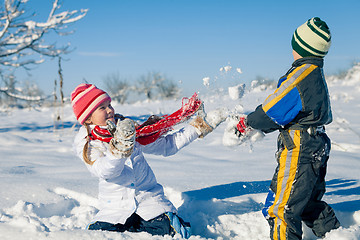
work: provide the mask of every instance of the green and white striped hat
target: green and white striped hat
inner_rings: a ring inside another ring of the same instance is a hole
[[[299,55],[303,57],[312,56],[323,57],[327,54],[331,44],[331,36],[330,31],[326,23],[319,18],[320,17],[315,17],[310,19],[305,23],[297,28],[294,33],[292,39],[292,47]]]

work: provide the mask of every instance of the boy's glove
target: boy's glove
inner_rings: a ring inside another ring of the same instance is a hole
[[[258,141],[258,140],[262,139],[264,135],[261,131],[257,130],[254,129],[247,125],[247,116],[242,114],[243,115],[232,115],[232,116],[228,118],[227,124],[223,137],[223,144],[226,146],[234,146],[239,145],[248,140],[252,142]]]
[[[240,116],[239,119],[239,121],[237,125],[236,126],[236,130],[235,134],[239,137],[242,135],[247,135],[245,134],[253,129],[247,125],[247,120],[246,116]]]
[[[206,114],[202,105],[198,112],[198,116],[190,122],[190,125],[194,126],[200,138],[204,137],[205,136],[212,131],[221,123],[226,120],[228,114],[228,110],[225,108],[219,108],[212,111]]]
[[[132,154],[134,146],[136,134],[134,121],[128,118],[122,118],[124,119],[119,119],[116,126],[114,122],[108,120],[107,122],[107,126],[109,131],[112,135],[113,137],[110,142],[110,150],[113,154],[115,156],[120,158],[124,158],[128,157]]]

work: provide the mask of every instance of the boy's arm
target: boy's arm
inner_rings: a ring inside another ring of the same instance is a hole
[[[241,143],[244,139],[248,139],[253,133],[252,129],[258,130],[264,133],[269,133],[277,130],[281,130],[283,126],[284,126],[294,119],[302,109],[302,104],[300,94],[295,86],[287,84],[276,89],[274,93],[268,96],[264,103],[258,106],[255,111],[247,115],[235,117],[234,120],[238,119],[238,122],[229,122],[224,137],[233,139],[232,140],[230,145]],[[238,138],[234,139],[235,134]]]
[[[247,117],[247,124],[252,128],[260,130],[265,133],[269,133],[280,129],[282,127],[281,126],[275,123],[263,110],[262,105],[259,105],[254,112],[250,113]]]
[[[266,133],[281,129],[284,126],[291,122],[299,113],[303,108],[301,96],[296,86],[306,77],[306,72],[302,74],[292,74],[284,78],[280,79],[281,83],[275,91],[270,95],[266,99],[263,104],[259,105],[254,112],[250,113],[247,118],[247,124],[253,128],[260,130]],[[294,72],[300,72],[295,69]]]

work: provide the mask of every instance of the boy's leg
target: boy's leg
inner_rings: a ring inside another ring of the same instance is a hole
[[[267,219],[271,229],[270,228],[271,239],[286,240],[298,240],[302,239],[302,221],[301,214],[306,207],[310,196],[307,192],[311,192],[311,188],[314,187],[311,174],[306,174],[312,171],[311,164],[299,164],[296,169],[298,173],[294,180],[286,181],[284,178],[278,185],[279,191],[277,191],[273,205],[269,207],[268,212],[269,216]]]
[[[302,239],[302,222],[301,215],[307,204],[316,181],[316,177],[313,173],[312,167],[310,163],[305,163],[300,159],[303,155],[300,151],[300,142],[302,138],[300,130],[291,130],[290,133],[296,147],[292,150],[288,150],[280,145],[278,157],[278,166],[273,179],[271,187],[275,194],[275,198],[273,203],[267,211],[269,215],[268,221],[271,227],[271,238],[282,240],[288,239],[295,240]]]
[[[270,188],[267,197],[265,201],[264,207],[262,210],[262,212],[266,220],[267,220],[270,227],[270,235],[273,240],[274,232],[274,218],[269,216],[269,209],[274,203],[275,198],[275,194],[271,188],[270,186]]]
[[[327,163],[327,158],[324,164],[318,169],[314,165],[314,171],[316,172],[318,171],[319,176],[318,178],[310,199],[307,205],[302,214],[302,218],[306,225],[312,229],[314,233],[317,237],[321,237],[325,236],[326,232],[328,232],[339,227],[340,223],[336,217],[333,209],[325,202],[321,200],[325,192],[325,179]]]
[[[296,147],[290,151],[284,148],[280,138],[279,145],[278,162],[278,166],[273,178],[271,188],[275,193],[274,203],[266,211],[269,215],[267,219],[271,227],[271,239],[301,239],[302,235],[302,219],[310,227],[317,236],[324,236],[326,232],[336,228],[340,225],[335,216],[334,211],[324,202],[320,200],[325,192],[325,183],[326,167],[330,149],[330,141],[325,134],[311,136],[306,132],[300,132],[297,130],[291,130],[290,133]]]

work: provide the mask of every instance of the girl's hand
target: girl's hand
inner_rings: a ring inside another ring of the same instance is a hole
[[[209,133],[213,131],[218,125],[225,121],[228,115],[228,110],[225,108],[219,108],[214,110],[207,113],[206,114],[202,106],[198,113],[198,115],[195,119],[190,122],[190,125],[194,126],[196,129],[198,133],[200,138],[204,137],[205,136]]]
[[[114,156],[121,158],[125,158],[130,156],[133,150],[136,134],[135,125],[134,121],[128,118],[123,118],[125,119],[119,119],[116,125],[115,124],[115,123],[111,121],[107,121],[107,124],[109,132],[113,135],[113,139],[110,142],[110,149],[112,152]]]

